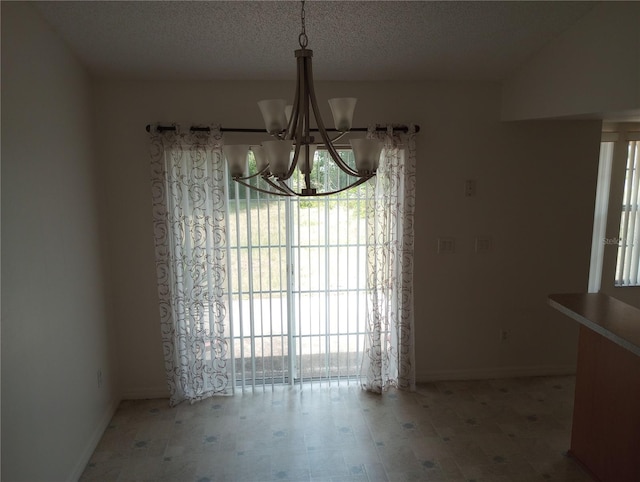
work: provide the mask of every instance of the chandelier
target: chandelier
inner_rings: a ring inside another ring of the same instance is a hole
[[[321,117],[314,89],[312,66],[313,50],[307,49],[308,41],[305,28],[305,0],[301,1],[301,32],[299,36],[300,49],[295,50],[297,65],[297,80],[293,104],[288,106],[283,98],[258,101],[267,132],[274,138],[258,146],[238,145],[225,145],[223,149],[233,180],[249,188],[266,193],[289,196],[322,196],[337,193],[359,185],[375,176],[382,148],[382,141],[362,138],[350,140],[355,162],[353,167],[343,160],[334,143],[351,130],[356,98],[338,98],[328,99],[336,129],[327,129]],[[320,192],[312,184],[313,160],[315,152],[318,147],[326,149],[331,159],[339,169],[348,175],[349,184],[327,192]],[[253,153],[256,164],[256,172],[247,174],[245,169],[249,148]],[[295,191],[290,181],[297,170],[305,185],[299,191]],[[268,184],[269,188],[261,188],[247,181],[258,176]],[[315,121],[316,128],[311,128],[311,116]],[[319,141],[312,135],[316,131],[320,137]],[[331,139],[329,132],[336,133]]]

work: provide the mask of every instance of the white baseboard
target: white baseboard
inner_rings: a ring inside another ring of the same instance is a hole
[[[74,482],[79,480],[86,467],[111,420],[120,402],[120,399],[114,399],[108,406],[85,447],[72,472],[68,480]]]
[[[122,400],[156,399],[161,398],[169,398],[169,393],[168,389],[166,385],[162,386],[148,387],[138,387],[130,389],[125,389],[122,394]]]
[[[523,377],[544,376],[573,375],[576,373],[576,365],[568,365],[564,366],[534,366],[512,367],[506,367],[482,369],[440,370],[421,372],[416,374],[416,381],[419,383],[439,381],[472,380],[509,378]]]

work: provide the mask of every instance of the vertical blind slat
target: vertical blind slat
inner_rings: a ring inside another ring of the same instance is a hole
[[[629,165],[633,172],[632,204],[630,207],[630,223],[629,230],[631,241],[629,280],[630,284],[634,285],[638,285],[638,274],[640,263],[640,183],[639,154],[640,142],[636,141],[630,143]]]
[[[230,296],[229,303],[231,353],[234,381],[242,390],[289,382],[333,383],[359,376],[360,366],[358,360],[363,347],[366,303],[361,301],[366,289],[365,264],[366,231],[361,229],[365,188],[358,188],[335,196],[319,198],[284,198],[254,194],[247,188],[235,185],[228,206],[228,218],[232,228],[227,250],[237,257],[228,256]],[[340,172],[326,172],[323,182],[326,188],[340,184]]]

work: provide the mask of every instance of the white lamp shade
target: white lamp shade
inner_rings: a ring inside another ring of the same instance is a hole
[[[313,169],[313,162],[316,150],[317,150],[317,144],[308,144],[309,150],[309,169],[307,172],[306,165],[306,146],[301,146],[300,152],[298,160],[298,164],[297,166],[301,173],[304,174],[310,173]]]
[[[258,171],[262,171],[266,167],[268,166],[268,159],[265,151],[262,146],[257,145],[251,147],[252,152],[253,152],[256,163],[256,167]]]
[[[223,152],[228,163],[230,173],[234,177],[240,176],[240,177],[244,176],[247,155],[248,155],[249,145],[223,145]]]
[[[356,166],[356,170],[361,174],[372,173],[378,168],[379,160],[383,146],[382,142],[376,139],[366,139],[352,139],[350,141],[354,154]]]
[[[351,98],[337,98],[329,99],[329,103],[332,113],[336,130],[343,132],[349,131],[351,129],[355,107],[357,100],[358,99],[350,97]]]
[[[269,163],[271,173],[277,177],[284,177],[288,172],[290,166],[291,156],[291,152],[293,144],[293,140],[272,140],[270,141],[265,141],[262,145]]]
[[[261,111],[267,132],[273,134],[283,131],[287,126],[287,121],[285,111],[285,100],[281,99],[272,99],[268,100],[262,100],[257,103]]]

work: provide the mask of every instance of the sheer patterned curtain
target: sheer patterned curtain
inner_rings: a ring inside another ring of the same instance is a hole
[[[367,314],[366,341],[362,372],[365,389],[378,393],[391,386],[406,389],[415,389],[413,294],[414,213],[415,203],[415,128],[411,126],[408,133],[394,132],[392,126],[388,126],[387,132],[376,132],[370,129],[369,136],[379,138],[385,143],[375,182],[368,182],[369,188],[374,190],[367,208],[367,288],[369,300]]]
[[[225,169],[222,151],[222,137],[218,126],[211,126],[210,131],[195,132],[177,127],[175,131],[151,132],[151,149],[153,216],[162,337],[166,372],[170,393],[170,404],[175,405],[184,400],[194,401],[216,394],[226,394],[230,387],[227,360],[228,347],[225,335],[227,320],[225,285],[227,279],[226,266]]]

